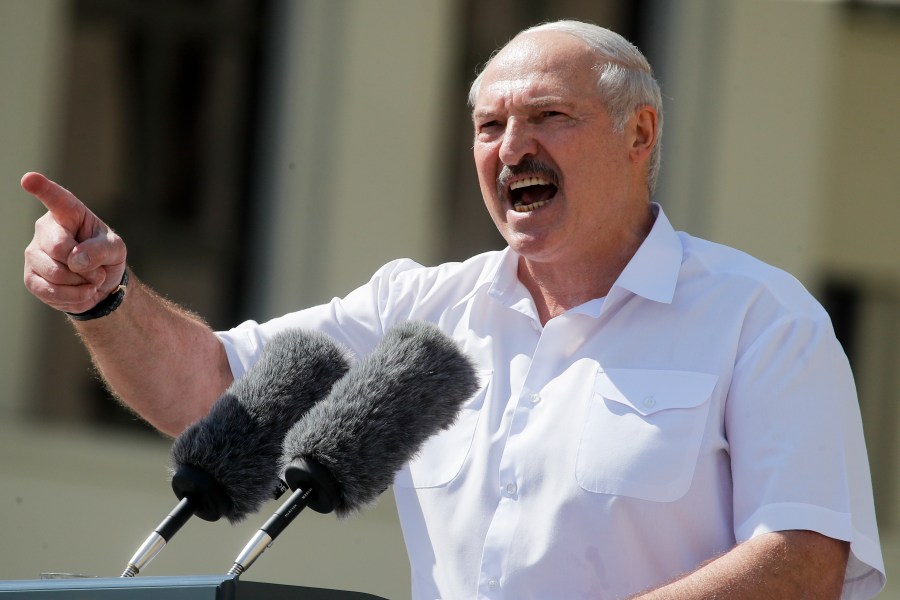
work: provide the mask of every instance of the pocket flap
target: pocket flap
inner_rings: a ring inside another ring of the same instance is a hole
[[[595,384],[595,391],[606,399],[625,405],[643,415],[648,415],[663,410],[695,407],[707,401],[710,397],[718,379],[717,375],[699,372],[664,370],[632,369],[610,368],[598,372]]]

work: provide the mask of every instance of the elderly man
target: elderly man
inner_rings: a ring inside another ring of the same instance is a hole
[[[472,86],[474,157],[485,203],[508,248],[428,269],[405,259],[386,264],[365,286],[325,306],[306,309],[260,324],[248,321],[227,332],[212,333],[200,320],[164,301],[132,277],[125,293],[120,284],[126,272],[125,243],[71,194],[38,174],[26,174],[21,184],[48,207],[26,252],[25,282],[30,291],[50,306],[68,312],[112,390],[154,425],[173,435],[203,414],[227,385],[253,364],[266,340],[284,327],[318,328],[364,357],[392,324],[409,319],[431,320],[455,338],[480,368],[482,385],[451,429],[435,437],[397,477],[394,488],[411,562],[414,598],[685,598],[870,598],[882,588],[884,577],[856,396],[848,365],[824,311],[792,277],[739,252],[673,231],[661,208],[650,201],[657,175],[662,117],[659,89],[642,54],[617,34],[589,24],[565,21],[524,30],[494,56]]]

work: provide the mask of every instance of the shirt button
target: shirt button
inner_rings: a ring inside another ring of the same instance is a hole
[[[500,585],[499,581],[495,578],[493,578],[489,580],[488,584],[488,588],[493,591],[499,589]]]
[[[534,405],[538,404],[541,400],[541,398],[540,394],[536,393],[532,393],[530,397],[530,402]]]
[[[648,408],[653,408],[656,404],[655,396],[651,395],[647,397],[643,400],[643,402],[644,406]]]
[[[508,496],[513,496],[515,495],[517,491],[517,487],[515,483],[510,483],[506,485],[505,490]]]

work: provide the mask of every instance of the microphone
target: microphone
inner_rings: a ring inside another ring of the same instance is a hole
[[[453,341],[433,325],[410,321],[398,325],[389,331],[367,359],[351,368],[345,377],[335,384],[329,394],[290,429],[285,438],[283,460],[285,478],[293,493],[242,550],[228,574],[241,575],[307,505],[322,514],[334,510],[339,517],[345,517],[375,500],[392,482],[396,472],[415,455],[429,437],[453,424],[461,407],[477,391],[477,381],[473,365]]]
[[[259,509],[267,499],[280,497],[288,486],[279,478],[282,442],[288,429],[316,404],[349,369],[348,353],[329,337],[320,333],[288,330],[275,335],[264,348],[258,361],[219,398],[206,416],[187,428],[174,442],[171,453],[173,475],[171,485],[180,502],[145,541],[128,563],[122,577],[133,577],[152,560],[178,530],[194,515],[208,521],[215,521],[224,516],[233,524]]]

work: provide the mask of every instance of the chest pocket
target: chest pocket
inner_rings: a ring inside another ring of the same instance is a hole
[[[709,410],[709,400],[718,378],[714,375],[696,372],[629,369],[608,369],[598,373],[576,459],[576,479],[582,488],[591,492],[626,496],[659,502],[673,501],[684,495],[689,488],[697,461]]]
[[[478,390],[460,411],[456,421],[449,429],[441,431],[429,438],[414,458],[396,474],[394,484],[401,487],[429,488],[445,485],[453,480],[460,472],[470,450],[492,372],[491,370],[478,371]]]

